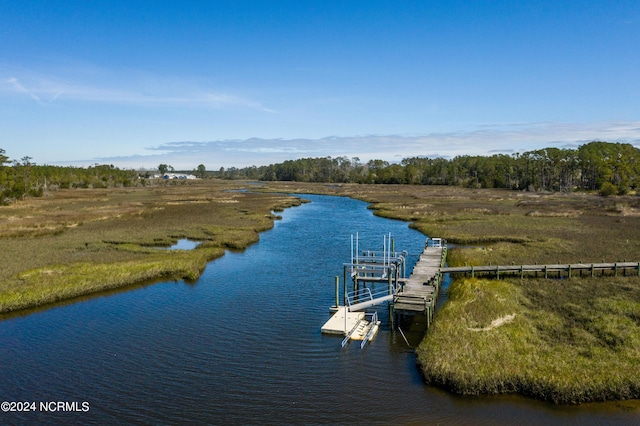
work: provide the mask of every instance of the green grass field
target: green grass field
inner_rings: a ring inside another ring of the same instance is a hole
[[[557,403],[575,403],[621,399],[640,398],[640,287],[640,278],[609,277],[603,280],[599,278],[574,278],[567,280],[526,279],[521,281],[501,280],[459,279],[450,287],[448,300],[439,313],[433,326],[417,350],[418,360],[427,383],[440,385],[457,393],[467,395],[506,393],[518,393]]]

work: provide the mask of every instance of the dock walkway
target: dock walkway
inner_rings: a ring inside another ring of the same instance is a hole
[[[407,316],[424,313],[427,318],[427,325],[432,321],[440,286],[440,268],[444,266],[446,255],[446,249],[444,240],[437,238],[427,240],[425,247],[413,269],[409,279],[404,278],[406,252],[400,253],[385,250],[381,255],[374,252],[366,252],[352,256],[352,263],[344,264],[343,305],[339,307],[339,283],[336,277],[336,305],[332,307],[333,314],[321,329],[322,333],[344,335],[343,346],[350,340],[362,340],[361,348],[374,337],[380,323],[376,312],[360,312],[365,309],[385,303],[389,303],[392,325],[396,314]],[[354,291],[347,291],[349,277],[353,283]]]
[[[581,276],[585,273],[590,276],[601,275],[608,273],[616,276],[620,273],[626,276],[629,271],[640,276],[640,262],[617,262],[613,263],[587,263],[532,265],[492,265],[476,266],[444,267],[440,269],[440,273],[469,274],[473,277],[476,275],[485,274],[494,275],[497,279],[502,274],[510,274],[524,278],[525,275],[531,275],[538,276],[539,273],[546,278],[550,276],[560,277],[562,276],[571,278],[573,273]]]
[[[497,279],[506,275],[523,277],[527,276],[553,278],[572,277],[572,274],[596,276],[640,275],[640,262],[590,263],[499,265],[486,265],[450,267],[446,266],[446,258],[447,254],[446,241],[440,238],[428,238],[424,249],[415,265],[409,278],[405,278],[405,260],[406,252],[398,253],[388,249],[385,241],[385,249],[382,253],[366,251],[361,254],[352,251],[352,262],[344,264],[343,305],[339,306],[339,280],[336,276],[336,305],[332,306],[333,315],[322,328],[322,333],[344,335],[343,346],[350,340],[362,340],[361,348],[375,336],[379,323],[377,312],[367,313],[361,311],[368,308],[385,303],[389,304],[392,327],[395,320],[405,318],[424,313],[428,328],[433,320],[443,274],[453,274],[493,276]],[[350,278],[353,285],[353,291],[349,291],[347,282]],[[390,247],[392,239],[389,235]]]
[[[426,246],[418,261],[414,267],[411,276],[407,279],[396,293],[393,304],[395,312],[423,312],[428,311],[435,305],[439,289],[439,272],[442,265],[445,254],[445,249],[440,243],[436,246]]]

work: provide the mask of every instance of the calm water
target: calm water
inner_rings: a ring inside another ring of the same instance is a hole
[[[0,401],[89,402],[89,412],[23,413],[0,413],[0,423],[15,424],[53,423],[116,424],[472,424],[627,424],[640,422],[640,412],[602,404],[573,407],[559,407],[518,397],[462,398],[422,385],[413,353],[402,338],[388,329],[388,316],[382,316],[386,325],[368,347],[361,351],[356,343],[340,349],[340,337],[321,335],[320,328],[329,316],[328,309],[335,299],[335,275],[342,277],[342,264],[350,259],[350,235],[358,230],[362,249],[382,249],[382,236],[391,231],[398,250],[408,250],[411,267],[424,242],[424,237],[403,223],[374,217],[363,202],[337,197],[305,196],[314,202],[286,210],[272,231],[261,234],[261,241],[241,253],[230,253],[211,263],[197,283],[166,282],[90,299],[0,322]],[[413,345],[419,337],[409,335]]]

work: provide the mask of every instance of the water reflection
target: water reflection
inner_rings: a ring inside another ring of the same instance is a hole
[[[194,241],[187,239],[181,239],[177,241],[177,243],[173,245],[168,248],[170,250],[190,250],[194,249],[199,245],[202,243],[198,241]]]

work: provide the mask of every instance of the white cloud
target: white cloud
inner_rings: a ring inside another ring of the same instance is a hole
[[[264,139],[256,138],[241,140],[197,141],[169,142],[146,149],[154,154],[129,157],[105,157],[91,160],[86,163],[101,162],[111,163],[124,167],[154,167],[160,163],[166,163],[180,169],[192,169],[202,163],[209,168],[258,166],[282,162],[286,160],[310,157],[345,156],[349,158],[357,157],[364,162],[374,158],[392,162],[410,157],[451,158],[460,155],[492,155],[496,153],[510,154],[557,146],[563,148],[573,148],[594,140],[630,143],[640,147],[640,121],[626,122],[619,121],[587,124],[567,123],[525,123],[486,125],[471,131],[445,132],[406,136],[400,135],[366,135],[346,137],[334,136],[317,139]]]

